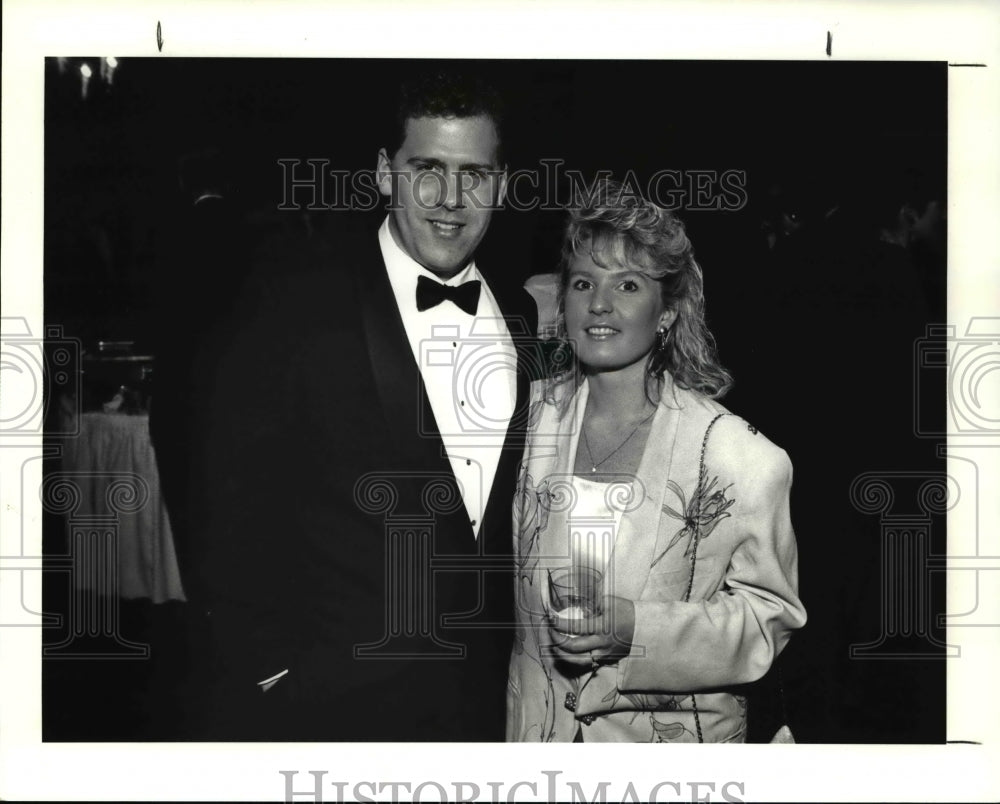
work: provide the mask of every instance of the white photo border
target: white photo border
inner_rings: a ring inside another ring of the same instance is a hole
[[[33,333],[42,333],[43,88],[44,56],[92,53],[168,58],[183,56],[529,58],[928,60],[949,62],[949,320],[962,335],[969,320],[995,314],[1000,276],[1000,243],[995,235],[1000,213],[1000,9],[991,3],[764,3],[540,2],[192,3],[56,2],[9,0],[3,6],[3,144],[2,243],[3,317],[24,317]],[[743,800],[987,801],[1000,799],[1000,695],[994,678],[1000,633],[996,627],[949,628],[948,643],[961,645],[962,657],[948,663],[948,740],[976,743],[933,746],[753,746],[673,747],[621,746],[232,744],[41,744],[41,628],[11,627],[0,632],[0,796],[5,799],[108,800],[284,800],[286,771],[294,771],[295,801],[311,801],[312,771],[324,771],[324,800],[337,801],[337,780],[345,800],[352,794],[386,800],[393,788],[354,787],[362,782],[438,782],[451,792],[458,781],[479,784],[482,800],[491,800],[488,781],[502,782],[501,801],[518,781],[517,800],[545,800],[552,781],[564,797],[572,780],[590,795],[606,780],[608,800],[622,800],[630,781],[640,800],[662,781],[680,782],[681,796],[663,786],[660,800],[692,800],[691,782],[715,782],[711,800],[720,800],[726,782],[741,783],[728,794]],[[40,502],[26,494],[22,511],[20,484],[38,482],[34,467],[21,471],[30,448],[1,441],[2,556],[40,555]],[[948,532],[975,527],[985,540],[1000,535],[995,505],[951,512]],[[963,591],[978,576],[980,606],[1000,600],[1000,573],[951,572],[948,587]],[[1000,486],[997,447],[987,444],[979,467],[981,491],[989,501]],[[25,548],[20,544],[22,519],[33,524]],[[0,590],[0,623],[12,601]],[[41,610],[39,583],[38,598],[25,601],[29,609]],[[157,25],[162,32],[162,52],[157,49]],[[437,800],[430,785],[423,800]],[[16,571],[8,561],[0,577]],[[0,400],[10,411],[18,400]]]

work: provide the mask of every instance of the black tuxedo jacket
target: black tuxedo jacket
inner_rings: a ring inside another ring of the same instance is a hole
[[[510,282],[480,266],[506,318],[518,350],[517,403],[477,540],[462,502],[402,324],[378,246],[376,219],[343,227],[335,239],[281,242],[265,253],[258,274],[263,292],[254,295],[252,321],[228,339],[207,400],[206,472],[198,490],[190,542],[178,548],[189,599],[204,616],[211,637],[194,686],[206,692],[196,736],[212,739],[375,740],[502,740],[512,612],[511,503],[522,453],[529,381],[537,376],[535,305],[514,276]],[[257,683],[287,669],[288,673],[267,693]]]

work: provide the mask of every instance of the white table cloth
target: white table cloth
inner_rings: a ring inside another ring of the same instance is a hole
[[[128,415],[117,413],[90,412],[81,414],[79,436],[67,439],[63,457],[63,468],[80,491],[80,500],[75,510],[68,514],[72,526],[93,517],[116,517],[118,536],[118,595],[125,599],[148,598],[157,603],[173,600],[185,600],[169,519],[162,497],[153,447],[150,439],[148,415]],[[76,585],[85,587],[96,581],[87,573],[74,578]],[[138,488],[138,497],[130,492]]]

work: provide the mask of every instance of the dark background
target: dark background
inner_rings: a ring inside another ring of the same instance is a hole
[[[659,169],[745,171],[747,203],[737,211],[680,210],[704,271],[709,324],[737,384],[724,402],[789,452],[795,468],[792,515],[799,541],[801,591],[811,622],[795,636],[781,662],[788,716],[800,742],[939,742],[944,740],[945,690],[936,614],[946,610],[940,576],[930,579],[930,601],[915,628],[887,643],[880,658],[850,658],[850,646],[879,641],[883,631],[882,522],[857,508],[849,497],[852,481],[865,472],[943,473],[935,441],[915,434],[914,408],[935,417],[945,389],[921,383],[913,361],[916,341],[945,317],[946,268],[943,253],[902,251],[881,243],[877,234],[904,202],[944,201],[947,162],[947,67],[942,63],[540,61],[466,62],[493,80],[509,102],[504,149],[510,169],[540,169],[540,159],[560,159],[587,177],[606,169],[620,179],[631,170],[642,185]],[[284,178],[277,159],[329,159],[331,170],[372,170],[378,148],[391,143],[393,105],[399,78],[427,62],[366,60],[123,59],[109,88],[94,76],[83,101],[76,59],[47,61],[45,141],[45,318],[92,349],[98,340],[128,340],[153,357],[166,336],[195,342],[207,318],[220,317],[245,280],[254,244],[274,231],[312,233],[335,228],[337,212],[280,211]],[[45,739],[147,739],[144,698],[150,665],[65,662],[45,662]],[[519,279],[555,269],[563,217],[558,211],[499,212],[482,247]],[[209,186],[223,192],[233,247],[194,271],[176,252],[193,194]],[[143,642],[155,630],[158,661],[171,654],[170,630],[184,624],[183,604],[129,604],[124,613],[125,635]],[[931,518],[932,550],[944,554],[944,516]],[[777,220],[792,230],[766,242]],[[924,567],[914,565],[911,582],[925,584]],[[49,582],[47,606],[62,605]],[[60,523],[48,521],[48,544]]]

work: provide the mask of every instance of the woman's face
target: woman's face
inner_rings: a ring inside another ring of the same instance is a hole
[[[673,311],[666,309],[662,300],[660,283],[639,270],[607,263],[609,267],[599,266],[589,254],[577,254],[570,260],[564,300],[565,322],[568,336],[575,343],[577,356],[584,368],[591,372],[617,371],[644,362],[656,341],[657,329],[670,326],[674,317]]]

